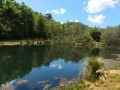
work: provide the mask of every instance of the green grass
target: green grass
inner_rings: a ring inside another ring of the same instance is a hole
[[[95,47],[101,47],[108,46],[104,43],[100,42],[92,42]]]
[[[103,67],[103,63],[102,63],[98,61],[98,57],[90,57],[88,63],[87,68],[86,66],[87,71],[91,74],[95,74],[97,70]]]
[[[86,67],[86,79],[89,81],[94,82],[98,80],[99,78],[99,77],[96,73],[96,71],[103,67],[104,65],[104,64],[98,61],[98,57],[90,57],[88,63],[88,65]]]
[[[84,81],[80,82],[82,83],[77,83],[74,85],[69,87],[63,88],[61,89],[64,90],[81,90],[86,88],[90,86],[86,85]]]
[[[117,89],[120,90],[120,87]]]

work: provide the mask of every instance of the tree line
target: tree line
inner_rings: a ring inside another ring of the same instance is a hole
[[[49,13],[42,15],[41,13],[35,12],[24,3],[20,4],[18,3],[14,0],[0,0],[0,40],[14,40],[33,39],[41,39],[50,40],[55,43],[83,43],[83,44],[95,42],[102,42],[107,44],[108,45],[119,45],[120,30],[120,26],[114,27],[108,27],[104,29],[98,28],[96,27],[92,28],[82,23],[78,22],[71,22],[69,21],[63,24],[62,24],[59,22],[57,22],[53,19],[51,14]]]

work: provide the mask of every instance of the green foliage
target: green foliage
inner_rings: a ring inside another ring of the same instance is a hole
[[[0,7],[0,40],[6,40],[17,39],[38,38],[49,39],[53,41],[55,43],[73,43],[80,42],[85,43],[91,41],[90,36],[87,34],[86,36],[85,32],[89,27],[83,24],[78,22],[79,23],[73,22],[69,22],[62,24],[60,22],[56,22],[52,19],[52,15],[49,13],[45,14],[45,16],[42,15],[37,12],[35,12],[24,4],[25,3],[20,4],[13,0],[5,0],[7,1],[1,0],[0,5],[1,9]]]
[[[101,34],[99,29],[95,27],[93,28],[91,28],[90,31],[90,35],[93,39],[94,40],[98,42],[100,41]]]
[[[46,20],[44,16],[41,14],[40,14],[36,16],[35,23],[35,32],[34,30],[35,34],[35,37],[38,37],[45,38],[45,20]]]
[[[104,64],[98,61],[98,57],[90,57],[88,63],[88,65],[86,67],[86,74],[87,72],[86,76],[87,80],[92,81],[90,82],[94,82],[97,78],[98,80],[98,77],[96,73],[96,71],[103,67]]]
[[[57,23],[53,20],[51,19],[47,22],[46,23],[45,29],[46,37],[47,38],[48,38],[52,39],[56,37],[57,36],[59,35],[57,34],[61,34],[60,31],[61,33],[61,29],[59,23]]]
[[[86,32],[86,33],[78,35],[79,36],[75,38],[75,40],[77,43],[81,43],[86,44],[92,42],[92,38],[88,35],[88,32]]]
[[[116,46],[120,45],[120,26],[116,26],[118,27],[107,27],[104,31],[103,29],[102,36],[101,37],[103,42],[110,46]]]
[[[0,6],[2,7],[0,10],[0,40],[18,39],[34,38],[32,37],[35,36],[36,36],[34,32],[35,26],[36,24],[35,25],[35,21],[37,17],[37,16],[33,10],[28,7],[23,3],[21,5],[15,1],[13,0],[7,0],[3,2],[0,2]],[[37,21],[38,22],[40,26],[39,27],[35,27],[38,28],[36,31],[37,33],[38,31],[39,28],[41,28],[44,28],[45,24],[45,17],[44,16],[40,18],[37,19],[40,20],[39,22]],[[44,24],[40,23],[43,22]],[[39,30],[43,31],[41,29]],[[41,35],[38,36],[41,37]]]
[[[120,90],[120,87],[117,89]]]
[[[103,65],[103,64],[99,62],[97,57],[90,57],[88,62],[87,69],[88,70],[90,74],[95,74],[97,70],[101,68]]]
[[[45,14],[46,19],[48,20],[52,19],[52,15],[50,13],[46,13],[48,14]]]
[[[88,84],[87,86],[83,80],[81,83],[77,83],[73,86],[65,88],[60,89],[62,90],[80,90],[84,89],[88,87]]]
[[[3,6],[1,15],[0,20],[1,24],[0,22],[0,35],[1,33],[0,38],[1,40],[12,39],[21,39],[25,38],[32,37],[33,30],[34,24],[34,12],[23,3],[21,4],[23,5],[21,5],[15,1],[13,0],[7,0],[2,4],[4,4]]]
[[[98,48],[93,48],[95,49],[91,49],[91,51],[89,55],[90,56],[94,56],[95,57],[99,56],[100,49]]]
[[[69,22],[65,23],[61,25],[63,27],[59,29],[62,29],[58,31],[60,31],[60,33],[56,35],[59,35],[56,37],[60,38],[60,41],[57,42],[68,43],[75,43],[84,42],[82,43],[86,42],[89,42],[89,39],[88,41],[89,37],[90,36],[86,36],[89,34],[85,34],[88,32],[87,29],[89,27],[79,22],[78,23],[72,22]],[[88,38],[84,39],[86,38],[84,37],[88,37]]]
[[[45,14],[45,16],[36,12],[33,11],[33,10],[23,3],[21,4],[18,3],[14,0],[0,0],[0,40],[17,40],[30,38],[31,39],[39,38],[48,39],[54,42],[55,43],[77,43],[90,44],[92,43],[101,41],[107,45],[120,45],[120,25],[116,27],[109,27],[105,29],[95,28],[97,27],[91,28],[90,28],[82,23],[78,22],[71,22],[69,21],[63,24],[62,24],[59,22],[54,21],[51,14],[49,13]]]

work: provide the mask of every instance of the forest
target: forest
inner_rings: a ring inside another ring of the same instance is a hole
[[[55,43],[82,43],[84,44],[98,42],[103,43],[110,46],[116,46],[120,45],[120,25],[113,27],[107,26],[109,27],[104,28],[94,27],[90,27],[82,23],[78,22],[72,22],[68,21],[65,23],[61,24],[61,22],[57,22],[55,21],[50,13],[46,13],[44,16],[42,13],[39,13],[34,11],[26,5],[25,4],[25,3],[20,4],[18,3],[14,0],[0,0],[0,41],[11,40],[15,40],[34,39],[40,39],[49,40]]]

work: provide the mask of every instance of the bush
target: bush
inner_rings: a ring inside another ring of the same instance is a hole
[[[120,44],[120,29],[117,29],[112,27],[108,27],[104,30],[103,31],[103,32],[101,36],[102,42],[107,44],[109,46],[119,46]]]
[[[84,81],[81,81],[81,83],[77,83],[74,85],[66,88],[60,89],[63,90],[81,90],[88,87],[88,85],[86,85]]]
[[[75,38],[76,43],[81,43],[85,44],[93,42],[92,41],[92,39],[87,33],[83,33],[85,34],[77,35],[79,36]]]
[[[104,64],[100,62],[99,62],[97,57],[90,57],[88,63],[88,65],[86,67],[86,79],[89,79],[87,80],[94,82],[97,78],[98,80],[98,77],[96,73],[96,71],[103,67]]]
[[[100,41],[100,38],[101,34],[100,29],[99,29],[95,27],[93,28],[91,28],[90,31],[90,35],[93,39],[94,40],[98,42]]]

